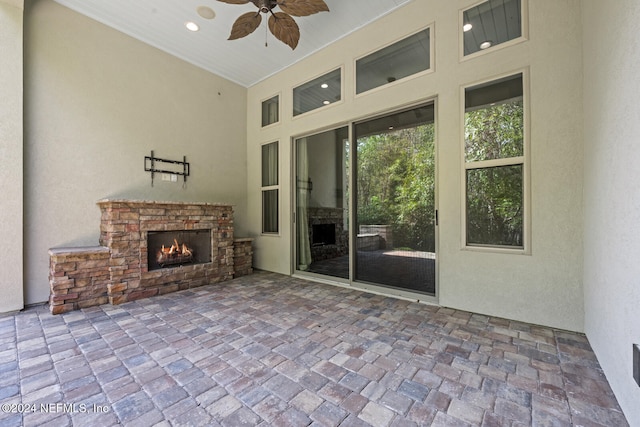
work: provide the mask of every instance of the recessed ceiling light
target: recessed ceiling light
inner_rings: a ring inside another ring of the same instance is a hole
[[[463,31],[466,32],[470,31],[473,27],[474,26],[470,23],[468,23],[463,25]]]
[[[190,22],[186,22],[185,25],[187,29],[193,32],[199,31],[199,27],[196,23],[189,21]]]
[[[215,18],[216,14],[215,13],[210,7],[204,6],[200,6],[198,7],[197,8],[197,12],[202,18],[207,19],[211,19]]]
[[[480,44],[480,49],[487,49],[492,46],[492,42],[490,41],[486,41]]]
[[[321,86],[321,88],[325,89],[329,87],[330,86],[326,83],[323,83]]]
[[[327,100],[326,100],[324,101],[323,102],[324,105],[329,105],[331,102]]]

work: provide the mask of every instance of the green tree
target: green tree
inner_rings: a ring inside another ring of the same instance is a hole
[[[523,165],[517,163],[510,165],[467,169],[466,178],[467,241],[471,244],[481,244],[507,246],[522,246],[523,224]],[[478,162],[490,160],[514,158],[523,156],[523,132],[524,128],[523,103],[521,99],[493,105],[465,112],[465,158],[467,162]]]
[[[434,127],[432,123],[411,128],[396,130],[366,137],[358,140],[358,161],[357,182],[358,224],[389,224],[393,226],[394,242],[397,247],[407,247],[412,249],[433,251],[435,247],[434,225],[435,161]]]

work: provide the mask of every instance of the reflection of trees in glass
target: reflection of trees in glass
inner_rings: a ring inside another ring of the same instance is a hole
[[[522,99],[469,111],[465,115],[465,161],[477,161],[498,159],[523,156],[523,104]]]
[[[467,166],[466,178],[467,244],[473,244],[523,247],[523,168],[521,156],[523,156],[523,104],[521,98],[513,101],[465,112],[465,146]],[[475,162],[514,158],[513,164],[488,167],[468,168]]]
[[[430,124],[361,138],[358,141],[357,207],[359,224],[391,224],[393,228],[395,246],[428,251],[435,251],[434,208],[435,177],[434,124]]]
[[[467,170],[467,244],[476,244],[522,247],[523,205],[522,165]]]

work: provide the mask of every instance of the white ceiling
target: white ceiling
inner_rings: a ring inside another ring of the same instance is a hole
[[[244,5],[234,5],[212,0],[54,0],[58,3],[206,70],[248,87],[281,70],[401,6],[413,0],[325,0],[331,11],[304,17],[294,17],[300,28],[300,42],[294,51],[270,34],[266,35],[266,18],[254,33],[242,39],[227,41],[233,23],[241,14],[258,9],[251,3]],[[196,11],[199,6],[206,6],[214,10],[216,17],[211,20],[204,19]],[[199,24],[199,32],[190,32],[184,26],[188,20]],[[265,35],[268,44],[265,48]]]

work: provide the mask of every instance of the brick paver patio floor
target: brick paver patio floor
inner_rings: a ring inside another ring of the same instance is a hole
[[[0,317],[0,426],[108,426],[115,425],[256,426],[405,426],[418,425],[451,426],[624,426],[628,425],[584,335],[390,298],[259,271],[254,275],[219,284],[115,306],[107,305],[54,316],[43,306]]]

